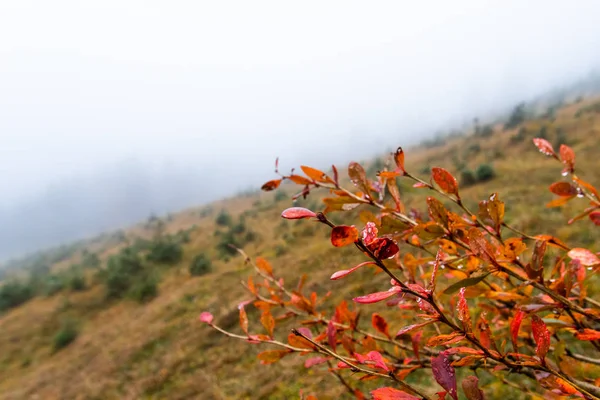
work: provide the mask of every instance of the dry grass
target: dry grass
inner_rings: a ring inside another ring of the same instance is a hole
[[[218,324],[229,329],[237,330],[237,304],[248,297],[239,283],[250,272],[240,259],[218,260],[215,251],[215,215],[224,208],[237,218],[246,211],[246,223],[261,238],[245,247],[249,254],[267,257],[288,282],[295,282],[302,273],[310,273],[309,288],[322,294],[335,289],[330,302],[335,303],[350,292],[361,294],[370,287],[356,283],[329,282],[327,278],[333,271],[357,262],[361,258],[355,252],[330,248],[323,229],[305,220],[297,223],[281,222],[279,213],[290,201],[275,202],[273,193],[262,193],[211,204],[212,213],[201,212],[207,208],[184,210],[165,225],[169,234],[194,226],[182,263],[163,272],[158,297],[144,305],[126,301],[106,303],[103,288],[98,283],[82,293],[59,294],[46,298],[36,298],[0,316],[0,399],[92,399],[185,398],[224,399],[295,398],[300,388],[324,393],[323,399],[344,397],[330,377],[302,368],[302,359],[290,357],[276,365],[262,366],[254,359],[259,348],[218,335],[196,321],[199,311],[209,310],[215,314]],[[456,138],[440,147],[407,151],[407,166],[416,172],[427,166],[442,166],[457,174],[457,161],[474,170],[480,163],[491,162],[497,174],[494,180],[467,188],[462,191],[470,207],[496,191],[507,204],[507,217],[513,225],[532,233],[550,232],[564,237],[567,243],[581,243],[600,250],[588,222],[565,227],[564,223],[575,211],[546,209],[543,205],[552,199],[548,184],[560,178],[560,166],[539,154],[531,143],[532,132],[522,143],[511,138],[518,133],[499,131],[489,138]],[[600,137],[600,119],[593,113],[575,118],[575,112],[588,101],[560,110],[549,134],[552,142],[556,127],[561,127],[578,155],[577,163],[585,179],[600,185],[597,141]],[[52,349],[52,337],[65,317],[77,320],[81,333],[72,344],[57,353]],[[186,269],[193,256],[205,250],[215,258],[213,272],[201,277],[191,278]],[[424,193],[408,187],[403,194],[408,205],[424,210]],[[92,251],[100,251],[103,262],[125,244],[95,245]],[[149,237],[150,231],[141,224],[126,231],[126,238]],[[78,261],[77,256],[52,267],[60,270]],[[541,125],[539,121],[525,123],[532,131]]]

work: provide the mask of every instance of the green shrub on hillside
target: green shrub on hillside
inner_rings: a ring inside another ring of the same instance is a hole
[[[86,289],[86,284],[85,277],[80,273],[73,273],[70,277],[68,282],[69,288],[73,291],[82,291]]]
[[[129,291],[128,292],[128,296],[132,299],[140,303],[146,302],[152,299],[157,296],[158,292],[158,282],[156,278],[152,275],[146,274],[135,279]]]
[[[147,260],[154,263],[161,264],[174,265],[181,261],[183,254],[182,246],[178,243],[171,239],[164,239],[164,238],[152,243],[149,252],[147,256]]]
[[[62,276],[53,274],[48,277],[44,285],[43,294],[47,296],[51,296],[61,291],[65,288],[65,281]]]
[[[73,342],[77,337],[79,333],[75,323],[70,320],[66,320],[62,325],[58,332],[54,335],[53,340],[53,348],[55,352],[64,348]]]
[[[468,169],[465,169],[460,172],[460,184],[464,186],[469,186],[474,185],[477,181],[475,175],[472,170]]]
[[[0,288],[0,311],[4,311],[11,308],[21,305],[33,297],[34,293],[31,286],[18,281],[11,281],[3,284]]]
[[[495,176],[495,172],[492,166],[488,164],[480,164],[476,170],[475,174],[478,182],[484,182],[493,179]]]
[[[217,225],[224,226],[230,226],[232,222],[232,218],[231,215],[224,210],[222,210],[217,217],[215,221]]]
[[[133,284],[135,279],[146,272],[140,256],[130,248],[126,248],[117,255],[112,256],[108,261],[107,269],[103,271],[102,270],[108,298],[121,298],[125,296]]]
[[[189,271],[192,276],[200,276],[210,272],[212,269],[212,263],[210,259],[203,253],[196,256],[192,261],[189,267]]]

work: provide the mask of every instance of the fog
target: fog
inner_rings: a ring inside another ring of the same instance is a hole
[[[415,144],[439,131],[472,119],[505,111],[514,104],[588,75],[600,65],[600,3],[592,0],[567,3],[560,1],[353,2],[349,1],[312,2],[144,1],[24,1],[0,3],[0,203],[0,259],[121,227],[145,217],[211,201],[260,184],[271,177],[273,161],[277,155],[286,169],[304,162],[318,167],[355,158],[363,159],[396,146]]]

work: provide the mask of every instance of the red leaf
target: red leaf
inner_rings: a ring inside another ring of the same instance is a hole
[[[430,280],[430,287],[429,289],[431,293],[435,292],[436,282],[436,278],[438,273],[439,267],[444,256],[444,255],[443,251],[441,246],[436,253],[436,258],[434,263]]]
[[[213,320],[213,315],[209,312],[202,312],[199,317],[199,319],[200,321],[208,324],[211,325]]]
[[[389,368],[387,366],[383,357],[379,352],[375,351],[371,351],[366,355],[367,359],[374,362],[376,367],[383,369],[386,371],[389,371]]]
[[[378,231],[377,227],[376,227],[375,223],[371,222],[367,222],[362,232],[362,240],[364,244],[368,246],[368,245],[372,243],[377,239]]]
[[[480,341],[483,346],[488,349],[492,347],[491,331],[488,323],[485,317],[485,312],[480,314],[480,318],[477,324],[477,328],[479,332]]]
[[[387,299],[395,295],[401,291],[400,287],[393,286],[390,290],[383,292],[378,292],[354,298],[353,301],[363,304],[369,304],[379,302]]]
[[[389,338],[390,337],[388,325],[386,321],[382,316],[377,313],[373,313],[372,316],[372,324],[375,329]]]
[[[432,177],[435,182],[440,188],[443,191],[448,194],[454,194],[458,197],[458,184],[455,178],[446,170],[442,168],[436,167],[432,167]]]
[[[334,182],[337,188],[338,186],[339,188],[339,175],[336,167],[334,166],[336,165],[332,165],[332,169],[334,178]]]
[[[549,349],[550,345],[550,333],[547,328],[545,324],[541,318],[534,314],[532,317],[532,330],[534,339],[536,343],[536,353],[543,361],[545,358],[545,356]]]
[[[550,185],[549,190],[553,193],[559,196],[564,197],[571,197],[577,195],[577,190],[575,186],[568,182],[564,182],[556,182]]]
[[[571,259],[579,261],[582,265],[586,266],[590,266],[595,265],[600,263],[600,260],[597,255],[588,250],[584,248],[575,248],[568,251],[568,255]]]
[[[593,330],[593,329],[586,328],[581,331],[578,331],[575,335],[576,338],[580,340],[585,341],[600,340],[600,331]]]
[[[305,368],[309,368],[315,365],[317,365],[325,363],[329,360],[329,358],[323,357],[315,357],[313,358],[307,359],[304,364]]]
[[[370,392],[372,396],[373,400],[419,400],[420,398],[409,394],[403,391],[394,388],[388,387],[383,387],[374,390]]]
[[[358,230],[353,226],[349,226],[342,225],[333,227],[331,234],[331,243],[336,247],[341,247],[352,244],[358,240]]]
[[[376,263],[372,261],[367,261],[369,262],[364,262],[352,268],[345,270],[336,271],[335,273],[331,275],[330,279],[333,280],[341,279],[342,278],[355,271],[361,267],[367,265],[372,264],[376,265]]]
[[[518,341],[517,343],[519,329],[523,319],[524,318],[526,314],[522,310],[518,310],[510,325],[511,338],[515,352],[517,352],[518,346]]]
[[[240,325],[243,331],[248,335],[248,319],[247,315],[243,306],[240,306],[239,309],[239,315]]]
[[[337,342],[336,338],[337,330],[334,324],[333,320],[330,320],[327,327],[327,334],[328,344],[335,353]]]
[[[478,385],[479,381],[476,376],[468,376],[464,378],[461,384],[465,395],[468,400],[484,400],[485,398],[483,392],[479,389]]]
[[[391,239],[387,238],[378,238],[367,246],[376,258],[381,260],[386,259],[392,258],[398,253],[399,249],[398,245]]]
[[[264,191],[271,191],[278,188],[280,185],[282,181],[281,179],[276,179],[278,180],[273,180],[269,181],[262,185],[261,189]]]
[[[445,352],[441,352],[437,357],[432,357],[431,361],[432,371],[435,379],[450,395],[454,400],[458,400],[457,393],[457,387],[455,371],[451,364],[447,354]]]
[[[312,211],[302,207],[292,207],[283,211],[281,215],[284,218],[288,219],[292,219],[313,218],[317,216],[318,215]]]
[[[464,287],[459,290],[458,314],[458,318],[463,324],[463,326],[466,332],[472,332],[472,323],[471,318],[468,307],[468,304],[465,298],[465,289]]]
[[[432,321],[428,321],[423,323],[415,324],[406,326],[400,329],[396,334],[396,338],[400,336],[408,333],[425,326],[434,322],[433,319]]]
[[[546,139],[540,138],[534,138],[533,141],[534,143],[538,148],[540,152],[548,156],[556,156],[552,146]]]
[[[416,359],[418,360],[420,359],[419,354],[419,347],[422,336],[423,335],[423,331],[418,331],[418,332],[413,335],[412,335],[411,339],[413,351]]]
[[[573,173],[574,171],[575,154],[573,150],[569,146],[562,144],[559,150],[560,158],[564,165],[563,174],[564,176],[568,173]]]
[[[398,170],[399,170],[404,173],[405,173],[405,169],[404,165],[405,159],[405,155],[403,150],[402,147],[398,147],[395,153],[394,154],[394,160],[396,164]]]

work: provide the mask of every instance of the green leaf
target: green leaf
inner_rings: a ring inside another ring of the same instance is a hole
[[[490,273],[486,272],[480,275],[478,274],[474,274],[468,278],[464,279],[453,284],[444,290],[443,294],[451,294],[456,292],[463,287],[467,287],[475,285],[480,282],[484,280]]]

